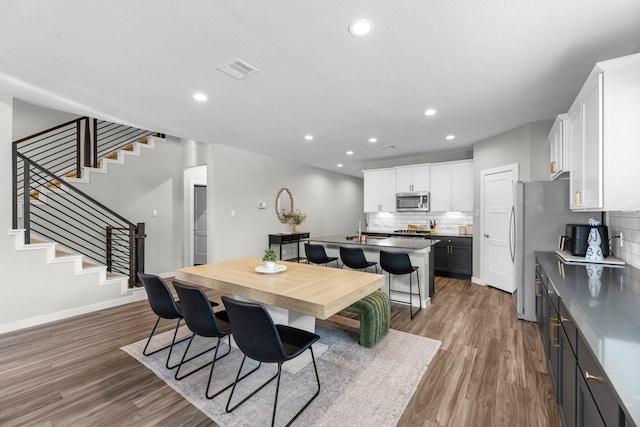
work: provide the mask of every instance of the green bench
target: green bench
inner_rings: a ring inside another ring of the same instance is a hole
[[[360,318],[360,337],[359,344],[366,347],[372,347],[388,332],[390,325],[390,318],[391,312],[389,298],[384,292],[377,290],[349,306],[345,310],[352,313],[358,314]]]

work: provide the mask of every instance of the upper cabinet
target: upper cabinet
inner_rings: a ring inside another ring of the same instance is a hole
[[[448,162],[431,164],[430,173],[431,190],[430,191],[430,211],[435,212],[457,211],[466,212],[471,212],[473,209],[473,164],[471,160]]]
[[[637,163],[640,158],[640,90],[640,53],[624,57],[597,63],[568,112],[568,138],[570,142],[570,187],[571,191],[570,206],[572,210],[599,211],[613,211],[640,210],[640,192],[628,189],[640,179],[640,168]]]
[[[430,164],[422,164],[420,165],[416,165],[396,167],[396,190],[398,193],[407,192],[426,192],[430,191],[430,184],[429,180],[430,176]]]
[[[367,170],[363,171],[364,177],[364,212],[395,212],[396,194],[396,170],[392,168],[386,169]]]
[[[569,131],[569,122],[567,114],[562,114],[557,116],[551,129],[548,138],[550,145],[550,178],[553,180],[562,177],[566,177],[570,171],[569,167],[570,161],[570,151],[568,135]]]

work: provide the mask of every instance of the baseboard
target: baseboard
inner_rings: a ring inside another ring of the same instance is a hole
[[[145,299],[147,298],[144,288],[141,288],[128,295],[117,299],[101,302],[84,306],[38,316],[9,323],[0,324],[0,334],[40,325],[80,315],[126,304]]]
[[[476,284],[483,286],[486,286],[486,283],[480,279],[472,276],[471,279],[471,283],[472,281],[475,285]]]

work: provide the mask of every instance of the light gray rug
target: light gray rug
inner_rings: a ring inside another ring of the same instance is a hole
[[[441,343],[442,342],[393,330],[372,348],[358,346],[358,332],[318,324],[315,331],[330,348],[321,356],[316,358],[321,385],[320,394],[296,420],[295,425],[334,426],[395,426]],[[141,362],[220,426],[251,426],[270,425],[275,388],[275,380],[229,415],[224,409],[231,389],[210,400],[204,397],[209,371],[208,367],[180,381],[174,381],[175,369],[170,371],[164,367],[168,349],[151,356],[141,356],[146,339],[121,348]],[[312,363],[296,374],[283,371],[275,425],[282,425],[291,418],[315,391],[316,384]],[[242,358],[240,351],[232,346],[231,354],[217,361],[212,380],[212,393],[233,382]],[[234,402],[245,396],[277,371],[276,365],[263,365],[260,369],[239,384],[234,395]],[[196,344],[212,346],[213,341],[197,336],[189,354],[197,354]],[[186,347],[186,341],[175,347],[172,357],[177,362]],[[211,360],[212,352],[190,362],[189,366]],[[158,337],[157,343],[170,342],[172,332],[166,332]],[[184,326],[179,333],[184,335],[189,332]],[[224,343],[221,352],[228,347]]]

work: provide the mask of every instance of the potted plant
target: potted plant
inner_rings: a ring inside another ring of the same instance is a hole
[[[266,262],[266,267],[269,269],[273,269],[275,268],[275,264],[277,260],[277,257],[275,249],[271,247],[269,247],[265,249],[265,253],[262,260]]]
[[[300,230],[300,224],[301,224],[306,220],[307,216],[307,214],[303,212],[299,209],[296,209],[296,210],[292,212],[287,216],[288,222],[294,224],[294,232],[299,234]]]

